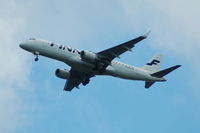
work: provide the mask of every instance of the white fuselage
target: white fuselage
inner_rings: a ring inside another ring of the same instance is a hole
[[[44,56],[57,60],[61,61],[65,63],[73,68],[82,72],[87,72],[92,73],[96,75],[109,75],[125,79],[134,80],[153,81],[160,81],[164,80],[162,78],[158,78],[151,76],[151,72],[138,67],[132,66],[113,60],[109,66],[107,67],[105,72],[101,73],[92,69],[94,68],[94,63],[89,63],[82,60],[80,55],[80,51],[63,45],[59,45],[51,42],[39,39],[32,39],[24,42],[20,44],[20,47],[32,53]]]

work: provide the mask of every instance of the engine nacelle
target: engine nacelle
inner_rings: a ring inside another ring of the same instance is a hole
[[[65,79],[69,79],[70,75],[70,72],[68,70],[64,69],[58,69],[55,71],[55,75],[59,78]]]
[[[95,62],[97,59],[98,58],[96,54],[92,52],[88,51],[81,51],[81,59],[87,62]]]

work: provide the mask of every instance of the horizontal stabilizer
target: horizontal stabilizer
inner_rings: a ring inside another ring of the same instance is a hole
[[[181,66],[182,65],[178,65],[171,67],[161,71],[151,74],[151,76],[157,77],[160,78],[168,74]]]
[[[156,78],[161,78],[173,71],[180,67],[182,65],[177,65],[172,67],[171,67],[161,71],[151,74],[151,76],[158,77]],[[147,82],[149,81],[145,82],[145,88],[149,88],[156,82]],[[163,81],[165,81],[164,79]]]
[[[156,82],[145,82],[145,88],[149,88]]]

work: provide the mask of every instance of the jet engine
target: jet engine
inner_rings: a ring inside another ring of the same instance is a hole
[[[70,75],[70,74],[69,70],[63,69],[58,69],[55,71],[55,75],[59,78],[65,79],[69,79]]]
[[[81,59],[87,62],[95,62],[98,58],[96,54],[92,52],[88,51],[81,51]]]

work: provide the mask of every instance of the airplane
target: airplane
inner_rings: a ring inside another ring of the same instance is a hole
[[[53,42],[40,39],[36,38],[31,38],[19,44],[21,48],[34,54],[35,56],[35,61],[39,61],[39,55],[54,59],[63,62],[71,67],[71,70],[61,69],[56,69],[55,74],[58,78],[65,79],[66,81],[64,88],[65,91],[70,91],[75,87],[79,89],[79,85],[81,84],[85,86],[89,83],[91,78],[100,75],[107,75],[116,77],[124,79],[133,80],[145,81],[145,88],[149,88],[156,82],[163,82],[167,80],[163,77],[169,73],[180,67],[182,65],[177,65],[160,71],[160,66],[162,59],[162,55],[160,54],[155,55],[147,64],[142,67],[137,67],[133,66],[114,60],[116,58],[120,58],[119,56],[127,51],[132,51],[132,48],[139,42],[147,38],[149,34],[149,32],[145,34],[129,41],[113,47],[99,52],[93,52],[86,50],[81,51],[64,45],[57,44]]]

